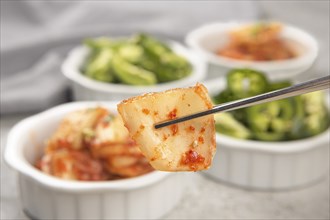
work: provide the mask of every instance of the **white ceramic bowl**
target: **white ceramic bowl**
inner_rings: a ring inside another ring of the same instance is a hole
[[[263,71],[266,73],[271,80],[291,79],[295,76],[304,72],[311,66],[317,57],[318,49],[317,41],[310,35],[304,31],[293,26],[285,25],[281,34],[284,39],[290,41],[296,48],[300,55],[293,59],[280,61],[242,61],[221,56],[215,54],[215,51],[228,43],[229,39],[228,33],[235,28],[248,23],[234,22],[230,22],[226,23],[214,23],[205,25],[190,32],[186,37],[186,43],[200,54],[208,63],[208,71],[207,82],[211,83],[214,78],[223,77],[231,68],[250,68]]]
[[[61,105],[26,119],[18,123],[9,133],[7,145],[5,151],[5,159],[8,164],[18,172],[21,199],[21,203],[25,212],[33,219],[156,219],[161,217],[167,213],[178,203],[181,198],[182,192],[184,186],[181,174],[155,171],[138,177],[128,179],[109,181],[90,182],[78,181],[69,181],[60,179],[41,172],[33,166],[37,158],[41,156],[45,142],[56,128],[60,120],[68,113],[75,110],[93,106],[100,105],[107,107],[113,112],[116,111],[116,103],[78,102],[74,103]]]
[[[179,80],[159,84],[151,86],[136,86],[120,84],[107,83],[94,80],[85,76],[81,73],[80,68],[85,60],[89,53],[89,49],[84,46],[80,46],[73,49],[69,54],[62,66],[62,72],[67,78],[71,80],[73,88],[74,99],[79,101],[88,100],[109,100],[113,101],[118,100],[122,100],[134,96],[140,95],[144,93],[163,91],[169,89],[181,87],[191,86],[203,80],[206,74],[206,63],[195,53],[192,50],[188,49],[180,44],[173,42],[168,43],[175,53],[179,54],[186,58],[192,64],[192,73],[188,76]]]
[[[290,189],[311,184],[323,178],[329,171],[330,127],[325,132],[310,138],[292,141],[274,142],[269,142],[249,140],[244,140],[217,133],[216,135],[217,149],[211,168],[203,173],[213,179],[230,184],[248,189],[267,190],[279,190]],[[215,95],[226,87],[224,80],[214,80],[218,87],[212,91],[211,95]],[[329,93],[326,96],[326,101],[329,109],[330,104]]]
[[[212,166],[205,174],[217,180],[232,184],[241,187],[249,189],[274,190],[292,189],[293,188],[310,184],[319,180],[329,173],[329,142],[330,134],[329,129],[319,135],[306,139],[287,142],[273,142],[275,143],[235,139],[226,135],[217,134],[217,152],[214,158]]]

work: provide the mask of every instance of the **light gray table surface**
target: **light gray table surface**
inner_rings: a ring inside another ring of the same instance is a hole
[[[180,204],[173,210],[164,217],[167,219],[329,219],[330,206],[329,199],[329,176],[312,185],[302,188],[288,191],[270,192],[251,191],[233,187],[212,180],[207,178],[203,175],[197,174],[189,174],[188,179],[190,180],[188,186],[184,191],[184,195]],[[2,156],[1,159],[1,204],[0,219],[8,220],[11,219],[28,219],[23,213],[20,206],[18,189],[17,184],[17,174],[5,164]],[[28,115],[16,115],[1,118],[1,155],[3,155],[7,135],[11,127],[20,120]]]

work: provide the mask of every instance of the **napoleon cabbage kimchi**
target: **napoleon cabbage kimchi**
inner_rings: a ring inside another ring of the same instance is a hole
[[[36,166],[45,173],[64,179],[73,180],[91,181],[110,180],[138,176],[149,172],[153,170],[146,159],[142,154],[134,141],[130,138],[127,130],[124,126],[121,118],[111,113],[106,109],[101,107],[96,107],[76,111],[69,114],[63,119],[54,134],[48,139],[45,150],[44,155],[37,161]]]

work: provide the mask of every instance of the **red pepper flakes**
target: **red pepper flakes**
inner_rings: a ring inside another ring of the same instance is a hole
[[[158,158],[154,157],[153,157],[149,160],[152,161],[154,161]]]
[[[170,112],[169,113],[167,116],[169,120],[172,119],[176,118],[177,116],[177,109],[176,108],[174,109]]]
[[[184,165],[188,165],[190,169],[194,170],[195,172],[198,168],[198,164],[200,164],[204,163],[205,159],[204,157],[200,155],[196,152],[192,150],[188,150],[181,158],[181,159],[180,163]]]
[[[191,125],[188,127],[187,126],[187,131],[190,132],[194,132],[195,131],[195,127]]]
[[[176,124],[171,126],[172,134],[172,135],[176,135],[178,132],[178,125]]]
[[[143,107],[142,112],[147,115],[150,113],[150,110],[145,108],[144,109]]]
[[[198,141],[199,143],[203,144],[204,142],[204,138],[201,136],[199,136]]]
[[[164,134],[163,135],[163,141],[166,141],[168,137],[168,135]]]

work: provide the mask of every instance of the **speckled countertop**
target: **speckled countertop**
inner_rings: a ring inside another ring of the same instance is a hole
[[[288,191],[272,192],[268,192],[250,191],[230,186],[211,180],[201,174],[195,173],[191,174],[187,174],[188,184],[181,202],[178,206],[164,217],[166,219],[329,219],[330,205],[329,198],[329,176],[314,184],[303,188]],[[19,194],[17,186],[16,173],[6,165],[1,156],[1,219],[28,219],[22,212],[19,201]],[[1,118],[1,155],[3,155],[7,135],[10,128],[18,121],[27,116],[19,115]]]

